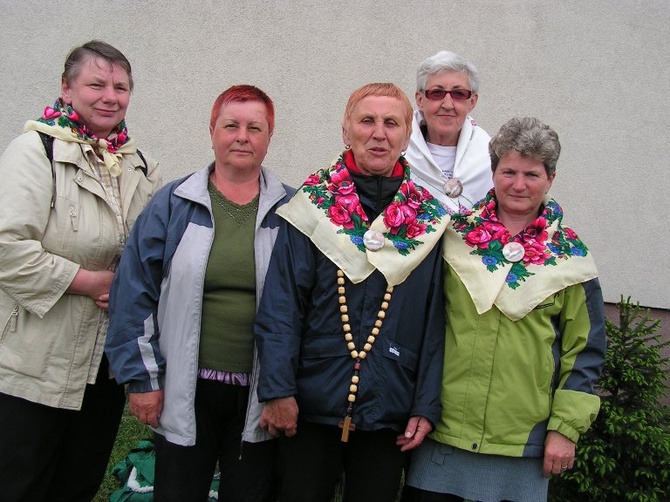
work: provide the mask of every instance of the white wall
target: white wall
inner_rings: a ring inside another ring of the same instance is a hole
[[[669,193],[670,139],[670,2],[609,0],[418,1],[264,0],[146,1],[0,0],[0,98],[4,106],[0,149],[21,131],[24,120],[37,117],[57,96],[64,57],[71,48],[95,37],[107,41],[123,51],[132,63],[136,86],[128,118],[130,133],[138,139],[141,148],[160,160],[169,180],[201,167],[212,158],[208,133],[209,110],[216,95],[234,83],[252,83],[262,88],[276,101],[277,125],[266,163],[291,184],[299,184],[309,172],[331,160],[341,150],[340,121],[346,100],[353,89],[372,81],[393,81],[413,95],[415,67],[425,58],[442,49],[450,49],[474,61],[482,76],[479,104],[472,115],[492,134],[513,115],[535,115],[556,129],[564,147],[552,193],[565,208],[567,222],[577,230],[596,256],[607,301],[617,301],[622,294],[651,307],[670,308],[670,226],[666,201]]]

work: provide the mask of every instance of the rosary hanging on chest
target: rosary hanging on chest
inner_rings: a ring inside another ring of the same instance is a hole
[[[351,356],[354,360],[353,373],[349,387],[348,402],[344,419],[339,423],[339,427],[343,429],[341,439],[342,442],[348,442],[349,433],[355,430],[355,424],[352,423],[352,419],[360,381],[360,374],[363,362],[372,348],[377,336],[378,336],[382,327],[393,291],[393,286],[387,287],[373,327],[371,332],[361,350],[357,350],[356,344],[354,343],[349,322],[348,307],[346,301],[345,278],[342,270],[337,270],[337,277],[338,293],[339,297],[338,301],[345,341],[350,352]]]

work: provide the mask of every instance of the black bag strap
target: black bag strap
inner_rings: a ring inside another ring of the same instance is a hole
[[[144,156],[141,151],[137,148],[136,152],[142,161],[143,163],[143,167],[141,167],[142,170],[145,177],[147,177],[148,171],[148,164]]]
[[[46,155],[50,163],[52,168],[53,192],[51,200],[50,207],[53,208],[55,204],[56,190],[56,175],[53,160],[53,149],[54,137],[40,131],[37,131],[43,144]],[[142,161],[143,165],[141,168],[144,175],[146,177],[148,173],[148,164],[144,156],[138,148],[136,152]]]
[[[38,131],[45,150],[46,155],[51,165],[52,178],[53,184],[53,188],[50,206],[53,210],[55,204],[56,190],[56,178],[55,169],[53,163],[53,147],[54,137],[46,134],[42,132]]]

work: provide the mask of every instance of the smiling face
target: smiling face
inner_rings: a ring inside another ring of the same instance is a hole
[[[267,110],[265,104],[259,101],[233,101],[222,105],[213,127],[210,127],[210,133],[215,156],[216,168],[226,172],[252,171],[252,175],[260,170],[260,166],[266,155],[271,136],[267,116]]]
[[[436,101],[427,99],[423,91],[417,91],[414,96],[418,107],[423,113],[427,129],[427,141],[433,144],[445,146],[456,146],[462,128],[467,116],[474,108],[479,95],[475,94],[465,100],[454,100],[449,93],[441,100]],[[458,89],[470,89],[468,74],[464,72],[454,71],[443,71],[429,76],[426,82],[426,90],[439,89],[447,90]]]
[[[501,158],[493,175],[493,179],[496,197],[498,202],[498,215],[502,223],[506,224],[505,219],[512,218],[518,221],[525,220],[527,224],[533,221],[537,216],[545,195],[551,187],[555,176],[548,176],[543,163],[530,157],[525,157],[516,151],[512,150]]]
[[[345,144],[350,146],[358,167],[363,174],[390,176],[401,152],[407,148],[409,141],[409,135],[407,123],[405,117],[405,106],[400,100],[393,97],[383,96],[369,96],[362,99],[354,106],[348,119],[343,125],[343,140]]]
[[[78,75],[71,80],[70,84],[63,81],[61,87],[63,101],[74,109],[79,116],[80,122],[88,127],[93,134],[100,138],[107,138],[112,131],[125,117],[130,98],[130,81],[127,72],[117,64],[110,63],[101,58],[90,57],[82,63]]]

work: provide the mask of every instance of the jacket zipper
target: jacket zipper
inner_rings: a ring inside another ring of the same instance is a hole
[[[17,328],[17,324],[19,309],[18,305],[14,307],[14,308],[10,315],[9,331],[11,332],[15,332]]]

